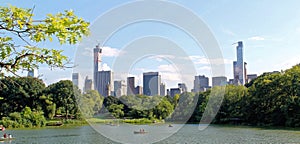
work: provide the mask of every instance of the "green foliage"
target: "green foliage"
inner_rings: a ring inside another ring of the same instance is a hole
[[[46,120],[44,116],[42,111],[32,111],[29,107],[25,107],[22,111],[21,113],[17,112],[10,113],[9,116],[10,117],[2,117],[2,119],[0,122],[3,126],[10,128],[16,128],[33,127],[42,127],[46,125]]]
[[[42,104],[39,98],[43,93],[43,91],[45,88],[45,84],[40,80],[36,78],[28,77],[7,77],[5,78],[0,79],[0,94],[2,97],[0,108],[1,113],[0,114],[1,117],[10,115],[9,114],[9,113],[14,112],[19,112],[27,106],[33,109],[37,109],[39,105],[41,105]]]
[[[85,94],[81,95],[77,98],[77,102],[81,112],[82,113],[84,118],[90,118],[94,116],[95,114],[99,113],[102,107],[103,101],[104,98],[100,96],[100,94],[95,90],[89,90],[91,91],[87,91]]]
[[[118,105],[116,104],[112,104],[108,107],[109,113],[110,111],[112,115],[116,118],[120,118],[124,116],[124,112],[123,111],[124,105],[122,104]]]
[[[128,96],[123,96],[119,99],[115,97],[110,96],[105,98],[104,100],[104,104],[108,110],[114,117],[119,118],[127,117],[131,118],[136,119],[146,118],[151,120],[154,119],[164,119],[166,118],[173,112],[174,108],[173,104],[170,102],[168,98],[161,96],[151,96],[137,95],[135,96],[132,95]]]
[[[47,41],[51,41],[55,38],[61,44],[75,44],[85,36],[89,34],[89,28],[88,30],[89,23],[76,16],[72,10],[67,10],[62,13],[54,14],[48,14],[44,19],[33,19],[33,9],[20,8],[13,6],[6,7],[0,7],[0,75],[2,76],[7,73],[11,73],[15,74],[18,70],[26,69],[24,70],[38,68],[39,64],[47,64],[52,68],[57,67],[61,68],[66,66],[68,62],[67,57],[63,55],[61,50],[50,49],[48,48],[39,47],[38,44]]]
[[[75,86],[73,84],[70,80],[62,80],[58,82],[50,85],[49,85],[45,91],[47,95],[49,95],[53,100],[56,104],[57,109],[58,108],[61,108],[62,111],[60,112],[64,113],[64,114],[67,120],[69,117],[69,115],[74,116],[78,113],[79,113],[79,109],[77,104],[76,101],[76,97],[81,97],[78,95],[81,95],[80,90]]]

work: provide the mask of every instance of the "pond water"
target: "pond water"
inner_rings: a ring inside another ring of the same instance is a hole
[[[112,126],[106,125],[98,125],[93,127],[89,126],[83,126],[68,128],[49,128],[41,129],[19,130],[6,130],[6,133],[11,133],[16,139],[9,141],[2,142],[2,143],[23,144],[47,144],[45,143],[54,144],[56,143],[61,144],[80,144],[89,143],[93,144],[97,143],[102,144],[110,144],[119,143],[117,141],[124,143],[152,143],[156,141],[156,144],[191,144],[214,143],[300,143],[300,131],[295,130],[273,129],[264,129],[248,127],[221,126],[211,125],[203,131],[198,130],[198,125],[188,124],[181,128],[180,130],[173,134],[173,130],[180,126],[174,124],[172,128],[167,125],[142,125],[137,126],[144,129],[149,133],[143,134],[134,134],[132,129],[133,128],[127,125]],[[107,132],[110,137],[110,139],[98,133],[95,129],[101,129]],[[159,141],[152,137],[161,137],[163,136],[171,136],[167,138]],[[125,138],[124,142],[119,140]],[[111,133],[115,134],[111,138]]]

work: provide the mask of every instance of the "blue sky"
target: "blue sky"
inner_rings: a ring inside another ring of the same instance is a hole
[[[261,74],[264,72],[286,69],[300,62],[300,51],[299,47],[300,35],[300,3],[296,0],[290,0],[286,2],[267,0],[246,1],[230,0],[194,1],[174,0],[173,2],[182,6],[196,14],[209,28],[217,40],[224,58],[226,71],[225,75],[229,78],[232,78],[232,61],[236,59],[236,52],[233,43],[240,41],[244,41],[244,59],[248,64],[248,73],[255,74]],[[104,44],[103,53],[103,64],[104,69],[109,69],[113,67],[113,63],[116,58],[121,55],[126,55],[120,50],[135,40],[144,36],[158,36],[169,39],[183,49],[186,54],[191,58],[196,69],[197,75],[204,75],[211,76],[211,69],[204,51],[196,43],[193,39],[183,31],[173,26],[158,22],[148,21],[138,23],[134,23],[120,29]],[[75,2],[70,0],[62,1],[55,0],[51,1],[27,1],[12,0],[0,2],[3,7],[9,4],[21,7],[30,8],[35,7],[34,13],[36,18],[40,18],[44,16],[48,13],[55,13],[70,9],[74,10],[75,14],[94,24],[97,20],[97,18],[112,9],[133,1],[109,0],[98,1],[94,0],[80,1]],[[173,64],[168,61],[172,56],[167,55],[163,56],[151,56],[141,59],[133,64],[128,75],[137,76],[137,83],[142,84],[141,75],[143,71],[160,71],[162,75],[162,79],[167,85],[167,87],[176,87],[177,83],[182,81],[182,77],[178,76],[176,69]],[[74,69],[60,70],[49,70],[46,66],[41,66],[39,73],[43,75],[43,79],[48,84],[64,79],[71,79],[71,74]],[[39,45],[65,50],[64,54],[68,56],[73,60],[78,59],[77,47],[79,44],[74,46],[66,45],[61,46],[55,43],[43,43]],[[92,46],[97,44],[97,40],[93,39],[88,43]],[[114,18],[116,19],[128,16],[128,12]],[[173,11],[175,17],[181,12]],[[85,63],[93,63],[87,59]],[[185,21],[192,24],[193,26],[193,21]],[[97,33],[101,38],[101,32],[97,32]],[[74,72],[81,71],[75,68]],[[116,80],[120,77],[115,76]]]

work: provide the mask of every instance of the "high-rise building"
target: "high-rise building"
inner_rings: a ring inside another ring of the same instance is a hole
[[[135,87],[135,77],[127,77],[127,95],[135,95],[136,94]]]
[[[181,94],[183,92],[181,88],[171,88],[170,91],[170,96],[173,97],[177,94]]]
[[[178,83],[178,88],[181,88],[182,92],[187,92],[187,87],[185,83]]]
[[[204,91],[209,88],[209,78],[204,76],[204,75],[201,76],[200,74],[199,76],[195,76],[194,85],[193,93],[194,92],[199,92]]]
[[[146,73],[143,73],[143,91],[144,95],[152,96],[156,95],[160,95],[160,91],[161,77],[158,72],[150,72]]]
[[[80,87],[80,77],[79,73],[72,73],[72,81],[74,85],[76,85],[79,89]]]
[[[238,83],[242,84],[243,86],[245,83],[245,70],[244,63],[245,65],[243,58],[243,43],[244,42],[240,41],[239,40],[238,45],[236,48],[237,54],[237,61],[235,61],[233,62],[234,76],[235,82],[236,80],[235,84],[238,85]]]
[[[98,72],[97,72],[95,80],[96,80],[95,83],[96,85],[97,83],[97,87],[95,87],[97,91],[98,91],[100,95],[105,96],[111,96],[114,89],[113,76],[113,72],[111,71],[100,71]]]
[[[134,94],[138,95],[142,95],[143,93],[143,87],[142,86],[138,86],[135,88],[135,92],[137,92]]]
[[[160,86],[160,94],[161,96],[165,96],[166,94],[166,87],[164,83],[161,83]]]
[[[96,48],[94,48],[94,75],[93,79],[94,83],[94,89],[97,90],[99,89],[99,83],[96,83],[100,81],[96,79],[100,77],[96,75],[100,73],[98,72],[101,71],[102,54],[102,50],[99,45],[100,44],[96,45]]]
[[[89,79],[87,75],[85,79],[83,91],[86,92],[90,90],[92,90],[93,86],[92,79]]]
[[[121,96],[126,95],[126,85],[124,80],[119,80],[121,81],[114,81],[114,93],[116,97],[120,97]]]
[[[227,77],[223,76],[218,76],[220,77],[212,77],[212,87],[219,86],[225,86],[227,83]]]

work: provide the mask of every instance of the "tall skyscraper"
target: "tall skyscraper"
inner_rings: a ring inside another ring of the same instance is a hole
[[[77,86],[79,89],[80,85],[80,77],[79,73],[72,73],[72,80],[73,84]]]
[[[97,84],[96,89],[99,93],[100,94],[103,96],[110,96],[113,94],[111,93],[114,89],[113,74],[113,72],[111,71],[98,71],[96,75],[95,84]]]
[[[136,93],[136,92],[135,89],[136,91],[135,86],[135,77],[127,77],[127,95],[135,95]]]
[[[114,93],[116,97],[120,97],[121,96],[126,95],[126,85],[124,80],[119,80],[121,81],[114,81]]]
[[[194,87],[193,92],[199,92],[204,91],[209,88],[209,78],[204,76],[204,75],[201,76],[200,74],[199,76],[195,76],[194,83]]]
[[[160,86],[160,94],[161,96],[165,96],[166,94],[166,85],[163,83],[161,83]]]
[[[89,79],[87,75],[85,79],[83,91],[86,92],[90,90],[92,90],[93,86],[92,79]]]
[[[227,77],[223,76],[218,76],[220,77],[212,77],[212,87],[219,86],[225,86],[227,83]]]
[[[156,95],[160,95],[160,91],[161,77],[158,72],[150,72],[146,73],[143,73],[143,91],[144,95],[152,96]]]
[[[240,41],[239,40],[238,45],[236,48],[237,54],[237,61],[234,61],[233,63],[234,73],[234,77],[235,81],[243,85],[245,84],[245,70],[244,63],[245,65],[243,58],[243,43],[244,42]]]
[[[99,85],[100,84],[96,82],[100,81],[96,79],[100,77],[96,75],[99,73],[97,72],[101,71],[102,55],[102,50],[99,45],[100,44],[96,45],[96,48],[94,48],[94,75],[93,79],[94,83],[94,89],[97,90],[98,90]]]

